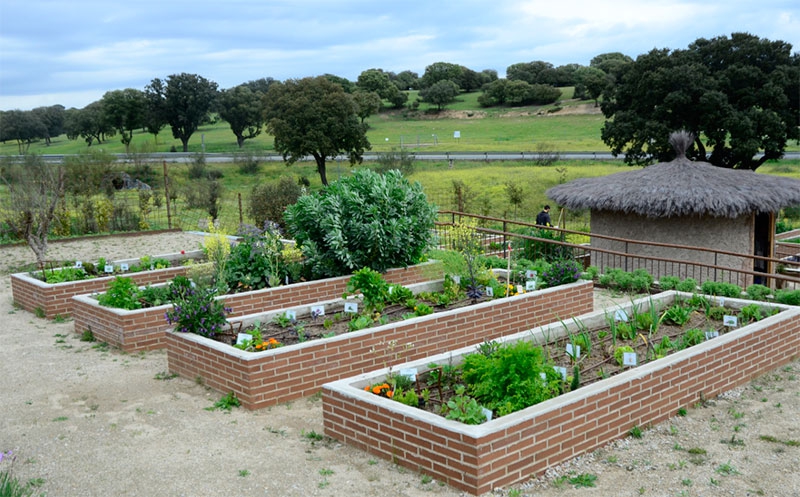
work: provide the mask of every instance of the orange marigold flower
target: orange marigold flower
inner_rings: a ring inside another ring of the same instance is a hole
[[[379,386],[375,386],[373,389],[373,393],[378,394],[382,393],[381,392],[381,387]]]
[[[389,390],[386,394],[386,395],[388,398],[392,398],[393,396],[393,391]]]
[[[366,391],[370,391],[371,387],[368,385],[366,386],[365,386],[364,390]]]

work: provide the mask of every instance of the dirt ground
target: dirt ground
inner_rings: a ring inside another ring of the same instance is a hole
[[[329,439],[316,440],[323,430],[321,400],[315,396],[261,411],[207,410],[222,396],[191,380],[168,377],[165,352],[126,354],[79,340],[71,322],[46,321],[13,307],[8,271],[34,259],[27,246],[0,248],[0,449],[14,452],[0,463],[22,481],[32,483],[37,495],[64,496],[459,496],[464,494],[418,472],[405,469]],[[592,494],[606,496],[800,496],[800,361],[796,361],[703,405],[689,408],[687,415],[646,429],[641,439],[627,438],[551,470],[545,476],[495,492],[491,495],[567,496]],[[117,237],[52,244],[49,254],[53,259],[120,259],[195,249],[203,238],[185,232],[124,238]],[[590,480],[583,474],[596,476],[596,489],[574,488],[574,482]],[[597,307],[620,298],[597,291]]]

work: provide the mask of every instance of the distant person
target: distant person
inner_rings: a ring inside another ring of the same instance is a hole
[[[545,205],[543,209],[537,216],[535,222],[536,225],[551,227],[552,226],[549,212],[551,207],[549,205]]]

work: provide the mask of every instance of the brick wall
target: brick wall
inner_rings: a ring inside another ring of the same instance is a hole
[[[548,468],[600,447],[615,439],[624,437],[634,425],[642,426],[663,421],[675,415],[678,409],[696,403],[701,397],[712,398],[792,360],[800,354],[800,309],[796,307],[768,319],[560,397],[478,426],[468,426],[364,392],[362,386],[383,378],[385,373],[325,385],[323,399],[324,426],[326,435],[365,451],[442,480],[457,488],[478,495],[499,487],[524,481]],[[432,360],[442,362],[440,358],[426,358],[421,366]]]
[[[104,292],[115,276],[103,277],[77,281],[49,284],[32,277],[26,273],[11,274],[12,293],[14,304],[30,312],[36,312],[36,308],[41,308],[44,312],[46,318],[51,319],[58,315],[65,318],[73,315],[72,296],[79,295]],[[179,275],[185,275],[188,269],[185,265],[157,270],[131,273],[123,275],[131,278],[140,286],[152,285],[166,282]]]
[[[71,301],[75,332],[80,334],[89,328],[96,338],[128,352],[164,348],[164,332],[170,328],[164,317],[171,305],[128,311],[100,306],[96,300],[86,295],[66,297]],[[351,276],[344,276],[222,296],[218,297],[231,309],[230,318],[293,306],[340,298],[344,292]],[[387,281],[404,285],[443,278],[442,265],[435,261],[404,268],[389,269],[383,276]],[[106,290],[107,283],[98,291]]]
[[[325,383],[341,378],[378,369],[396,361],[393,355],[403,349],[402,360],[412,360],[530,329],[557,319],[588,312],[593,309],[593,284],[589,280],[412,319],[325,339],[312,341],[259,353],[245,352],[196,335],[168,332],[166,336],[169,370],[189,379],[202,378],[207,386],[226,393],[232,390],[247,409],[258,409],[313,394]],[[398,342],[393,352],[386,345],[391,339]],[[410,344],[414,346],[407,350],[403,347]]]

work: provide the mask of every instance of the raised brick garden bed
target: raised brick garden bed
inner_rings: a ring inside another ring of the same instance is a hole
[[[165,320],[165,314],[172,306],[166,305],[129,311],[100,306],[95,298],[90,295],[72,296],[74,331],[79,334],[90,329],[97,340],[103,341],[128,352],[157,349],[165,346],[165,331],[172,327]],[[307,304],[338,298],[344,293],[350,276],[331,278],[221,296],[217,298],[225,300],[225,306],[231,308],[230,318],[298,305]],[[406,285],[442,277],[442,266],[437,260],[405,268],[390,269],[383,276],[388,282]]]
[[[690,406],[704,398],[712,398],[792,360],[800,354],[800,308],[775,305],[785,310],[776,315],[692,347],[515,413],[478,425],[467,425],[366,392],[363,387],[384,381],[387,368],[327,384],[323,388],[323,410],[325,434],[347,444],[446,482],[452,486],[476,495],[503,486],[521,482],[569,459],[596,449],[613,440],[626,436],[633,426],[644,426],[663,421],[675,415],[679,408]],[[467,347],[403,364],[394,364],[395,368],[418,368],[421,373],[430,362],[458,364],[464,354],[474,352],[475,347]],[[540,330],[505,337],[502,341],[531,339],[549,333],[551,339],[566,332],[559,322]],[[604,311],[579,317],[590,328],[604,322]],[[676,292],[666,292],[652,298],[669,304],[674,300]],[[751,302],[726,298],[726,307],[741,307]],[[637,301],[645,309],[648,300]]]
[[[73,314],[72,297],[76,295],[88,294],[105,291],[115,276],[100,277],[83,280],[50,284],[40,280],[27,273],[11,274],[12,293],[14,304],[29,312],[36,313],[42,313],[48,320],[57,316],[68,317]],[[180,261],[203,258],[203,251],[194,251],[183,254],[179,253],[155,256],[153,258],[161,258],[169,260],[179,265],[173,267],[149,271],[142,271],[123,274],[133,279],[140,286],[152,285],[166,282],[179,275],[186,275],[187,267],[180,265]],[[113,261],[113,265],[118,266],[123,263],[127,263],[131,265],[140,263],[139,259]]]
[[[223,393],[234,392],[245,408],[259,409],[313,394],[326,382],[373,370],[382,366],[397,353],[409,361],[468,344],[475,344],[551,322],[558,318],[589,312],[593,307],[593,284],[589,280],[575,283],[491,301],[319,340],[310,341],[261,352],[248,352],[193,334],[170,332],[166,334],[169,371],[190,379],[202,378],[204,384]],[[389,345],[393,340],[396,344],[393,348]]]

